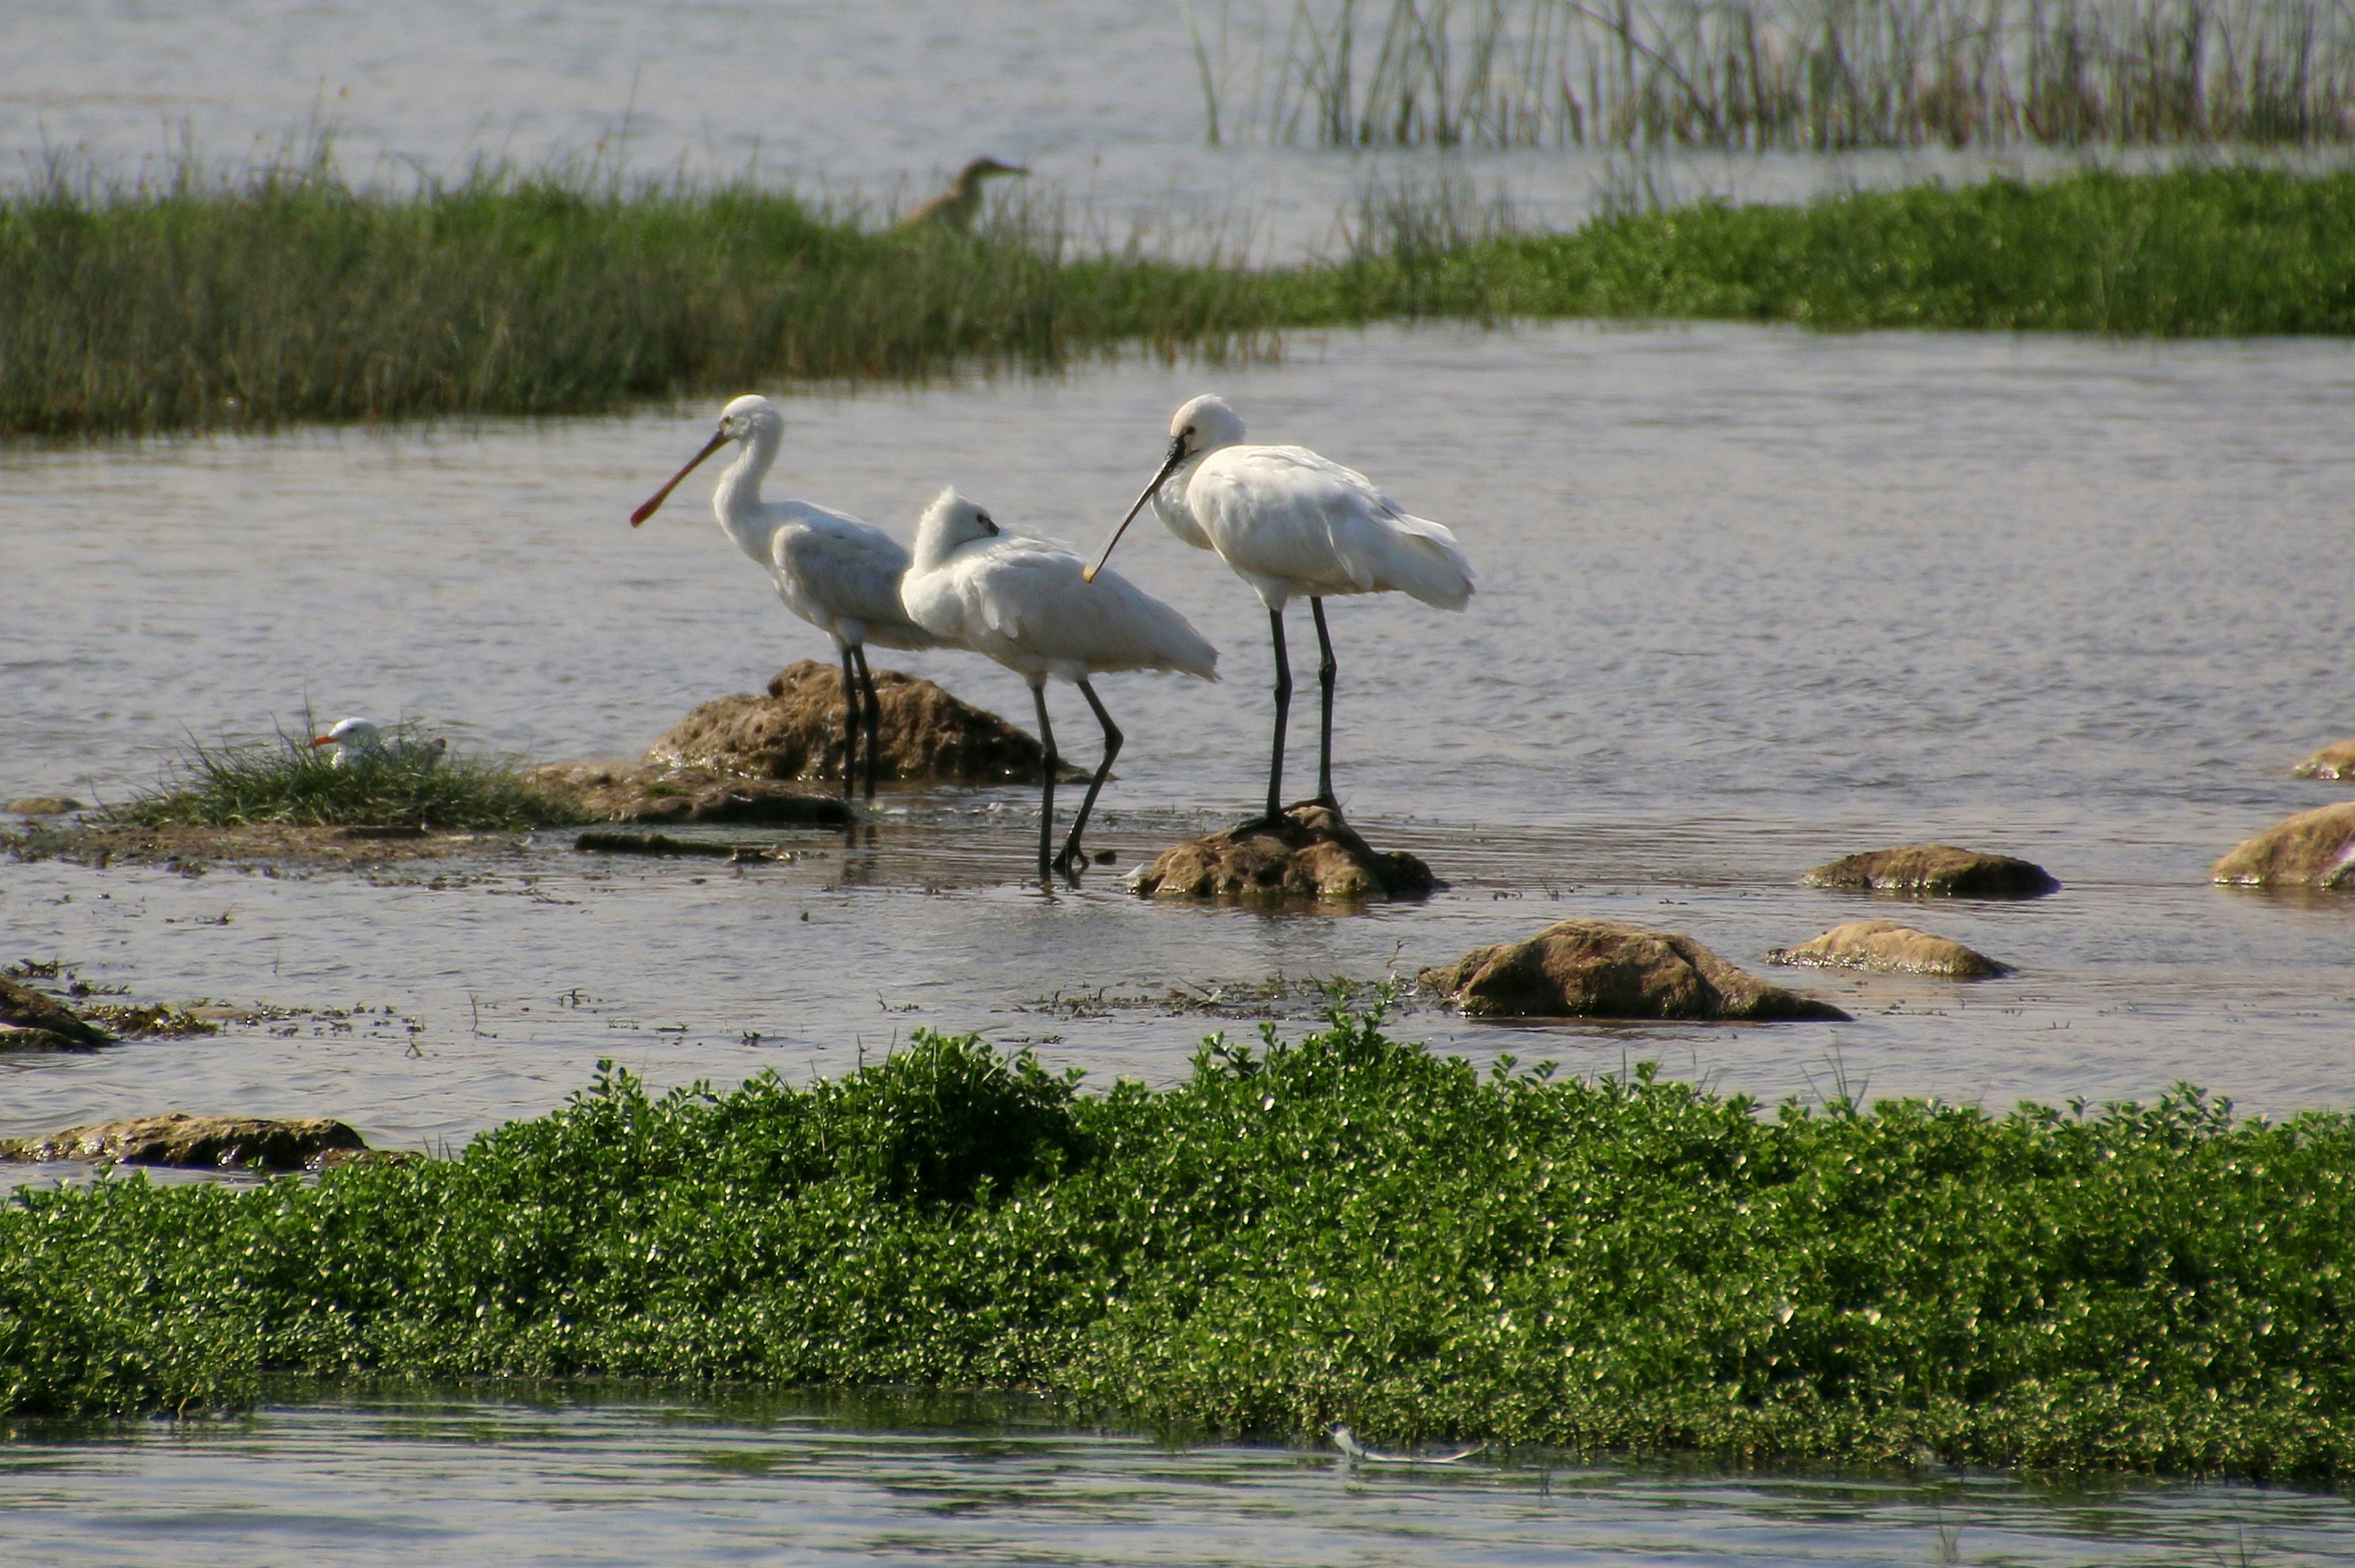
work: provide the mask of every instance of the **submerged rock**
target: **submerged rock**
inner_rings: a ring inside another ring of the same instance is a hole
[[[2057,891],[2061,883],[2038,865],[2019,858],[1972,851],[1944,845],[1910,845],[1851,855],[1810,870],[1802,880],[1807,885],[1825,888],[1978,898],[2034,898]]]
[[[1777,965],[1850,967],[1887,973],[1926,975],[1965,979],[1997,977],[2012,972],[2012,966],[1997,962],[1956,942],[1903,925],[1883,921],[1860,921],[1841,924],[1806,943],[1767,953],[1767,962]]]
[[[1452,997],[1468,1016],[1696,1019],[1845,1019],[1849,1016],[1833,1005],[1768,983],[1746,974],[1689,937],[1606,920],[1571,920],[1557,923],[1528,940],[1476,949],[1452,965],[1422,971],[1417,983]]]
[[[636,824],[723,823],[777,826],[847,826],[854,819],[850,808],[837,797],[796,788],[777,779],[729,773],[710,767],[620,762],[616,763],[549,764],[527,770],[521,776],[529,786],[563,800],[585,816],[606,821]]]
[[[269,1171],[295,1171],[334,1151],[364,1151],[368,1147],[358,1134],[344,1123],[327,1118],[282,1119],[199,1116],[176,1112],[161,1115],[69,1128],[45,1138],[0,1139],[0,1160],[36,1162],[69,1160],[197,1168],[257,1167]]]
[[[2210,873],[2216,883],[2256,886],[2307,887],[2326,890],[2355,890],[2355,801],[2304,811],[2241,843],[2214,863]]]
[[[0,1052],[91,1051],[112,1042],[112,1038],[55,998],[10,978],[0,976]]]
[[[1289,806],[1280,823],[1255,822],[1167,849],[1137,875],[1133,885],[1141,895],[1177,898],[1415,899],[1424,897],[1440,885],[1425,863],[1409,853],[1376,851],[1333,809],[1312,802]]]
[[[645,755],[648,763],[707,769],[768,779],[839,779],[843,762],[844,718],[843,682],[838,666],[806,660],[790,666],[769,683],[766,696],[733,695],[701,704],[656,741]],[[887,668],[873,671],[879,710],[879,778],[913,782],[979,784],[1037,782],[1042,752],[1038,740],[994,714],[963,702],[932,682]],[[1066,763],[1060,776],[1082,780],[1088,775]]]
[[[2296,776],[2326,780],[2355,780],[2355,739],[2350,739],[2324,747],[2296,765],[2292,771]]]
[[[65,815],[87,809],[85,804],[69,796],[58,795],[23,797],[9,800],[0,809],[16,816],[29,817]]]

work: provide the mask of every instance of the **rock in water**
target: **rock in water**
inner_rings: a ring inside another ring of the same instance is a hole
[[[1335,810],[1314,802],[1289,806],[1279,824],[1254,823],[1182,844],[1163,852],[1137,876],[1133,886],[1142,895],[1176,898],[1417,899],[1426,896],[1439,885],[1425,863],[1409,853],[1375,851]]]
[[[1807,885],[1836,889],[1980,898],[2034,898],[2057,891],[2061,884],[2040,866],[2018,858],[1977,852],[1942,845],[1912,845],[1851,855],[1810,870],[1802,880]]]
[[[1497,1017],[1697,1019],[1845,1019],[1849,1016],[1835,1006],[1752,977],[1689,937],[1604,920],[1571,920],[1557,923],[1527,941],[1476,949],[1453,965],[1422,971],[1418,984],[1453,997],[1467,1015]]]
[[[2291,770],[2296,776],[2327,780],[2355,780],[2355,739],[2350,739],[2322,748]]]
[[[91,1051],[112,1043],[111,1037],[52,997],[5,976],[0,976],[0,1052],[43,1052]]]
[[[775,826],[847,826],[854,818],[850,808],[837,798],[796,788],[774,779],[726,773],[709,768],[626,763],[549,764],[527,770],[521,777],[532,787],[566,801],[585,816],[606,821],[639,824],[725,823]]]
[[[1753,977],[1685,935],[1613,921],[1561,921],[1528,940],[1476,948],[1442,970],[1422,970],[1414,984],[1445,994],[1474,1017],[1687,1017],[1690,1019],[1776,1019],[1780,1017],[1849,1017],[1837,1007]]]
[[[1936,976],[1960,979],[1994,978],[2012,972],[2011,966],[1994,961],[1958,943],[1907,926],[1883,921],[1861,921],[1841,924],[1802,944],[1768,953],[1767,962],[1779,965],[1851,967],[1880,972]]]
[[[87,809],[84,804],[69,796],[50,795],[24,797],[9,800],[0,809],[13,815],[29,817],[69,814]]]
[[[2355,890],[2355,801],[2304,811],[2241,843],[2211,866],[2211,879],[2218,883],[2256,886],[2307,887],[2326,890]]]
[[[840,778],[843,759],[844,708],[842,678],[838,666],[805,660],[790,666],[769,683],[767,696],[733,695],[701,704],[656,741],[645,756],[649,763],[703,768],[773,779]],[[959,700],[933,683],[893,670],[873,670],[880,713],[879,777],[910,782],[978,784],[1038,782],[1041,752],[1037,740],[996,716]],[[1088,775],[1066,763],[1061,776],[1078,781]]]
[[[259,1167],[269,1171],[294,1171],[335,1150],[366,1150],[364,1139],[346,1124],[327,1118],[279,1119],[198,1116],[175,1112],[167,1115],[69,1128],[47,1137],[0,1140],[0,1160],[39,1162],[70,1160],[199,1168]]]

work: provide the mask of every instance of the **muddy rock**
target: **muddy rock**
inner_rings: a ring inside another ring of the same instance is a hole
[[[1851,855],[1815,869],[1802,879],[1806,885],[1835,889],[1977,898],[2034,898],[2057,891],[2062,884],[2042,869],[2025,859],[1937,845],[1913,845]]]
[[[774,778],[749,776],[704,766],[619,762],[615,763],[549,764],[527,770],[522,776],[533,787],[567,802],[582,814],[600,820],[636,824],[724,823],[778,826],[847,826],[853,818],[849,807],[837,798],[791,786]]]
[[[1215,834],[1167,849],[1137,875],[1132,886],[1142,895],[1174,898],[1419,899],[1440,885],[1425,864],[1411,853],[1376,851],[1333,809],[1310,802],[1289,806],[1280,824],[1256,823]]]
[[[270,1171],[293,1171],[320,1159],[329,1151],[362,1151],[367,1145],[357,1133],[341,1122],[325,1118],[281,1119],[200,1116],[176,1112],[167,1115],[69,1128],[45,1138],[0,1139],[0,1161],[39,1162],[68,1160],[200,1168],[259,1167]]]
[[[8,800],[0,809],[9,814],[28,817],[65,815],[87,809],[86,804],[69,796],[58,795],[23,797]]]
[[[2355,780],[2355,739],[2350,739],[2325,747],[2297,764],[2292,771],[2296,776],[2332,781]]]
[[[55,998],[10,978],[0,976],[0,1052],[91,1051],[113,1042],[109,1036]]]
[[[1846,1019],[1849,1015],[1828,1003],[1764,982],[1740,970],[1689,937],[1602,919],[1561,921],[1526,941],[1476,949],[1453,965],[1422,971],[1418,984],[1455,999],[1468,1016],[1696,1019]]]
[[[769,683],[766,696],[728,696],[700,705],[656,741],[645,755],[647,763],[674,767],[696,767],[766,779],[840,779],[843,756],[843,685],[838,666],[806,660],[790,666]],[[1041,754],[1039,741],[998,717],[955,699],[932,682],[885,668],[873,671],[880,711],[879,778],[910,782],[983,784],[1037,782]],[[1061,776],[1077,780],[1088,775],[1066,763]]]
[[[2216,861],[2210,870],[2213,882],[2251,886],[2301,887],[2339,891],[2355,890],[2355,802],[2346,802],[2298,814],[2244,841]]]
[[[2012,972],[2011,966],[1995,961],[1956,942],[1903,925],[1883,921],[1860,921],[1841,924],[1806,943],[1767,953],[1766,961],[1776,965],[1859,968],[1876,972],[1933,976],[1961,979],[1997,977]]]

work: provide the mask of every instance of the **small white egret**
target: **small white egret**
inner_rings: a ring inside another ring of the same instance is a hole
[[[1083,828],[1123,742],[1122,734],[1092,687],[1092,676],[1114,671],[1159,668],[1216,680],[1217,652],[1179,613],[1111,572],[1089,577],[1081,558],[1051,540],[1005,535],[985,509],[949,488],[939,496],[922,517],[902,592],[910,614],[935,635],[986,655],[1024,677],[1032,690],[1043,751],[1039,874],[1079,866]],[[1076,685],[1103,727],[1104,749],[1068,839],[1050,862],[1054,786],[1059,762],[1043,693],[1050,675]]]
[[[331,765],[341,767],[380,764],[389,763],[430,769],[438,764],[448,748],[445,737],[428,741],[406,738],[387,738],[379,727],[364,717],[352,716],[337,720],[328,731],[309,741],[312,747],[334,746]]]
[[[1221,398],[1205,394],[1185,403],[1172,418],[1170,445],[1161,467],[1107,542],[1092,572],[1100,571],[1131,521],[1149,500],[1170,530],[1190,546],[1213,550],[1260,595],[1268,611],[1274,654],[1276,717],[1267,797],[1268,821],[1282,815],[1281,786],[1291,681],[1283,616],[1291,597],[1308,597],[1320,645],[1321,715],[1317,801],[1338,811],[1331,780],[1333,705],[1337,669],[1321,602],[1327,596],[1399,591],[1432,605],[1460,611],[1476,587],[1473,570],[1448,527],[1405,513],[1364,475],[1300,446],[1243,445],[1243,421]]]
[[[713,437],[666,485],[631,515],[632,526],[644,525],[694,468],[732,440],[743,448],[714,490],[713,509],[724,532],[749,557],[770,574],[785,606],[834,639],[842,663],[846,707],[843,795],[850,795],[863,712],[866,746],[864,789],[871,800],[877,782],[879,709],[864,648],[868,642],[898,650],[944,646],[944,641],[912,622],[900,601],[899,585],[909,561],[908,552],[886,533],[849,515],[799,500],[763,501],[759,487],[777,457],[784,428],[783,414],[764,397],[746,394],[725,405]]]
[[[984,183],[990,178],[1004,176],[1028,176],[1029,170],[985,156],[969,161],[955,177],[949,189],[923,202],[902,219],[902,228],[935,227],[968,230],[982,204]]]

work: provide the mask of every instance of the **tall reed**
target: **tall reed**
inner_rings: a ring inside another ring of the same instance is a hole
[[[1355,0],[1293,0],[1279,20],[1259,5],[1237,27],[1231,5],[1220,6],[1220,70],[1213,71],[1199,23],[1193,35],[1214,136],[1249,127],[1273,142],[1348,146],[1572,144],[1822,149],[1955,144],[2344,141],[2355,135],[2355,7],[2346,0],[1391,0],[1386,9]],[[1227,39],[1240,33],[1253,39],[1252,77],[1264,86],[1247,106],[1231,101]]]

